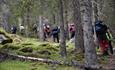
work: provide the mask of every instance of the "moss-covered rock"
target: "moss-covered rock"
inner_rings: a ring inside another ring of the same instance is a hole
[[[14,41],[11,39],[6,39],[8,40],[3,40],[1,44],[3,45],[8,43],[12,43]]]
[[[13,41],[7,33],[3,31],[3,33],[0,29],[0,35],[2,39],[1,40],[1,44],[3,44],[3,45],[7,43],[12,43]]]
[[[31,52],[33,52],[33,48],[31,47],[24,47],[19,50],[26,53],[27,52],[33,53]]]
[[[17,45],[10,44],[6,44],[2,46],[1,49],[5,49],[12,50],[18,50],[20,47]]]
[[[48,43],[44,43],[44,44],[39,45],[38,50],[46,50],[55,51],[56,52],[60,50],[56,47],[54,46],[53,46]]]

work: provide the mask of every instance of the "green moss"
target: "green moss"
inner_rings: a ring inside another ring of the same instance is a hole
[[[29,70],[30,69],[29,65],[30,67],[30,63],[26,62],[22,62],[18,61],[6,60],[8,61],[2,62],[0,64],[0,70]]]
[[[2,49],[8,49],[9,50],[14,54],[22,55],[27,56],[33,57],[46,58],[56,60],[62,60],[62,59],[59,53],[60,51],[59,52],[60,48],[59,43],[44,42],[39,42],[39,40],[38,39],[30,38],[24,38],[17,35],[12,35],[14,36],[10,36],[14,38],[14,40],[20,40],[20,42],[15,41],[11,44],[7,44],[2,46]],[[69,43],[68,45],[67,43],[68,48],[67,46],[67,50],[69,57],[68,55],[67,60],[75,59],[76,61],[76,59],[80,61],[81,60],[84,58],[80,55],[82,54],[74,55],[74,53],[72,53],[72,52],[74,48],[74,44]],[[30,52],[28,52],[27,49],[30,48],[33,50]]]
[[[24,52],[28,52],[32,53],[33,52],[33,48],[31,47],[23,47],[18,50]]]
[[[7,33],[4,29],[0,27],[0,32]]]
[[[99,63],[102,64],[107,64],[108,60],[108,57],[106,56],[101,56],[99,60]]]
[[[11,44],[7,44],[5,45],[4,45],[0,48],[2,49],[15,50],[19,49],[20,47],[21,46]]]
[[[32,57],[36,57],[36,58],[40,56],[39,54],[35,54],[27,52],[26,53],[21,51],[16,51],[17,54],[20,55]]]
[[[13,60],[6,60],[8,61],[1,62],[0,65],[0,70],[53,70],[51,69],[56,68],[56,70],[76,70],[77,68],[63,65],[62,66],[58,65],[53,65],[55,64],[51,65],[53,64],[49,64],[38,62],[33,62],[27,61],[29,62],[25,61],[24,62]]]
[[[53,46],[48,43],[43,43],[45,44],[40,44],[37,49],[40,50],[46,50],[55,51],[59,51],[59,49]]]
[[[23,43],[22,45],[26,46],[30,45],[34,45],[31,43]]]
[[[3,28],[0,28],[0,34],[2,34],[6,36],[6,37],[11,39],[10,36],[10,34],[6,32]]]

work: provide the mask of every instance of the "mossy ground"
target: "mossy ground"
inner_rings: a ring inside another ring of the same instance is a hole
[[[33,38],[27,38],[17,35],[10,34],[6,32],[1,29],[1,31],[5,33],[5,34],[9,36],[13,39],[13,43],[10,43],[3,45],[0,46],[0,49],[2,49],[2,51],[8,51],[6,52],[20,55],[29,56],[33,57],[46,58],[54,60],[60,60],[63,58],[60,58],[60,48],[59,43],[49,42],[41,42],[37,39]],[[72,52],[74,49],[74,44],[70,43],[67,43],[67,52],[69,56],[68,55],[67,60],[71,60],[73,57],[75,60],[76,56]],[[77,59],[79,60],[83,59],[80,57],[80,59],[77,55]],[[29,50],[26,49],[32,49],[30,50],[32,52],[29,52]]]
[[[0,50],[4,52],[15,54],[27,56],[36,57],[42,58],[46,58],[54,60],[63,60],[60,56],[59,51],[60,53],[59,49],[60,51],[59,43],[49,42],[41,42],[37,39],[31,38],[25,38],[17,35],[9,34],[6,32],[2,30],[0,31],[4,32],[7,35],[13,39],[13,43],[9,43],[4,45],[0,45]],[[68,66],[62,65],[63,66],[57,65],[49,64],[37,62],[25,61],[22,62],[17,60],[6,60],[2,62],[0,62],[0,70],[51,70],[52,68],[56,68],[56,70],[76,70],[76,68]],[[71,51],[72,51],[74,47],[72,46],[74,45],[70,45],[67,47],[68,51]],[[31,48],[32,51],[31,52],[27,50],[29,48]],[[68,60],[71,59],[71,57],[70,59],[71,55],[68,56],[70,57],[67,58]],[[26,51],[22,51],[22,49],[25,49],[26,48]],[[68,52],[69,55],[71,53]],[[48,53],[50,54],[47,54]]]
[[[0,63],[0,70],[53,70],[54,67],[56,70],[75,70],[78,68],[67,66],[53,65],[44,63],[36,62],[24,61],[24,62],[13,60],[7,60],[5,61]]]
[[[49,42],[41,42],[37,39],[33,38],[28,38],[22,37],[17,35],[9,34],[3,30],[1,31],[3,32],[7,35],[13,39],[13,43],[9,43],[4,45],[0,45],[0,50],[3,51],[14,54],[22,55],[27,56],[33,57],[46,58],[54,60],[63,60],[63,57],[62,59],[59,53],[60,53],[60,48],[59,43]],[[27,62],[28,61],[24,62],[18,61],[14,60],[16,61],[11,60],[7,60],[1,63],[0,64],[0,70],[51,70],[50,67],[51,69],[51,65],[46,64],[42,63],[41,65],[41,63]],[[74,44],[72,43],[67,43],[67,53],[68,55],[66,59],[67,61],[76,60],[82,62],[84,61],[83,57],[84,55],[82,53],[74,54]],[[62,66],[58,66],[57,64],[56,68],[58,68],[55,70],[75,70],[75,68],[74,67]],[[107,63],[107,57],[105,58],[106,57],[101,57],[100,59],[100,63]],[[34,66],[31,65],[34,64],[38,64]],[[22,51],[22,50],[26,50],[27,51]],[[98,49],[97,51],[99,52]]]
[[[43,58],[47,58],[55,60],[61,59],[60,56],[59,52],[60,53],[59,49],[60,50],[59,44],[57,43],[44,42],[40,42],[36,39],[30,38],[22,38],[23,40],[19,42],[17,41],[12,42],[14,43],[4,44],[6,45],[1,45],[0,49],[5,50],[6,51],[7,49],[7,52],[15,54],[29,56]],[[72,51],[74,50],[74,46],[71,44],[69,44],[67,48],[67,52],[69,56],[68,55],[68,59],[75,58],[75,56],[73,52]],[[31,48],[32,50],[32,52],[26,52],[22,51],[22,49],[26,49],[27,48]],[[80,58],[81,60],[81,57]],[[79,61],[79,58],[78,59]]]

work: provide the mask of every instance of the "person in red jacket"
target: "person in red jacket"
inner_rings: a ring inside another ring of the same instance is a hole
[[[49,25],[44,25],[44,34],[45,38],[46,38],[50,37],[51,31],[51,29]]]
[[[71,38],[74,38],[75,34],[75,28],[74,24],[70,24],[70,28],[69,29],[71,36]]]

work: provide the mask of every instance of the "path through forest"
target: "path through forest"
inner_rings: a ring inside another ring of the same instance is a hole
[[[114,49],[114,55],[112,55],[110,56],[108,62],[109,60],[108,64],[103,67],[104,69],[105,70],[115,70],[115,47]]]

